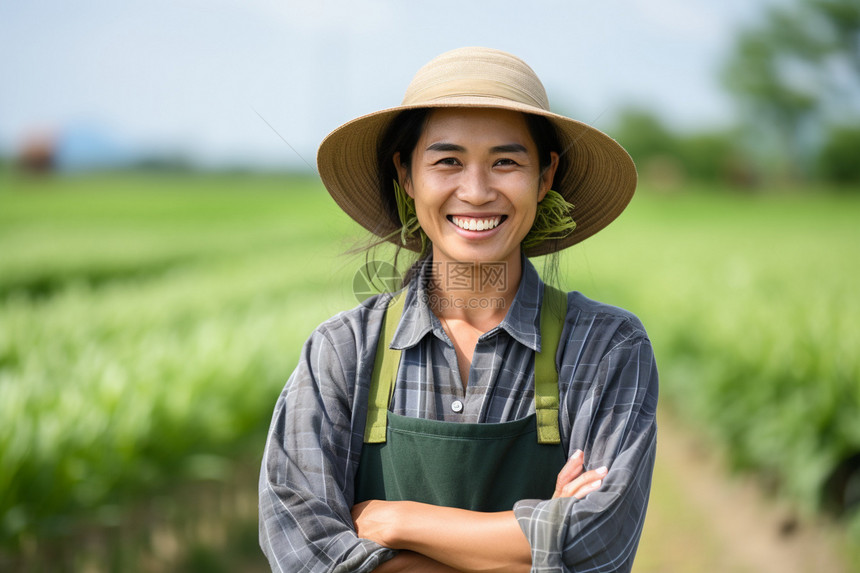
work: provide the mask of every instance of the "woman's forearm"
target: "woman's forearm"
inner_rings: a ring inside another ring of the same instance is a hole
[[[374,573],[458,573],[458,571],[450,567],[421,554],[408,551],[400,551],[395,557],[374,569]]]
[[[485,513],[416,503],[408,507],[408,518],[400,524],[398,533],[401,537],[402,548],[418,552],[462,571],[483,571],[528,572],[531,567],[531,549],[528,541],[518,524],[512,511]]]
[[[416,502],[371,500],[355,505],[351,511],[358,536],[370,539],[386,547],[414,552],[460,571],[528,571],[531,566],[531,551],[529,543],[511,511],[488,513],[436,506]],[[566,497],[582,498],[599,488],[608,469],[604,467],[584,472],[582,451],[576,451],[559,473],[553,498]]]
[[[355,507],[354,516],[359,536],[371,539],[387,547],[416,552],[460,571],[483,571],[529,572],[531,564],[531,548],[511,511],[490,513],[471,511],[412,502],[388,502],[372,501]]]

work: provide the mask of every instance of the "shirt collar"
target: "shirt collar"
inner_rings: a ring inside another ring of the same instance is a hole
[[[498,327],[506,330],[511,336],[522,344],[537,352],[541,350],[540,321],[540,305],[543,292],[543,284],[536,269],[526,257],[522,254],[522,278],[513,302],[505,317]]]
[[[499,326],[485,333],[482,338],[492,336],[501,328],[517,341],[538,353],[541,347],[540,326],[540,302],[543,290],[543,284],[535,268],[526,257],[522,255],[522,276],[517,292],[510,308]],[[428,258],[414,276],[405,292],[404,311],[391,343],[391,348],[401,350],[417,345],[423,337],[432,332],[440,339],[450,343],[442,328],[441,324],[428,305],[429,299],[426,288],[426,280],[432,267],[432,260]]]
[[[428,332],[437,331],[437,336],[442,332],[441,325],[438,319],[432,312],[428,304],[429,298],[426,287],[427,279],[432,269],[432,259],[426,259],[412,278],[405,292],[404,308],[402,317],[394,334],[390,347],[396,350],[401,350],[415,346]],[[443,334],[443,340],[448,340]]]

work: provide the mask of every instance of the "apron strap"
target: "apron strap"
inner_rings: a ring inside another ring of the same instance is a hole
[[[550,285],[544,285],[544,289],[540,320],[541,338],[541,352],[535,354],[535,406],[537,421],[538,443],[545,444],[561,444],[558,419],[559,415],[559,402],[558,375],[555,359],[567,311],[567,294]]]
[[[388,307],[383,317],[383,322],[377,346],[374,365],[369,394],[368,409],[364,437],[364,443],[384,443],[386,439],[387,418],[390,401],[393,395],[394,385],[400,360],[400,351],[389,348],[403,311],[406,296],[404,290],[394,296],[389,300]]]
[[[537,422],[538,444],[557,444],[561,442],[558,422],[559,406],[558,375],[555,363],[555,357],[566,315],[567,294],[549,285],[544,285],[544,295],[540,320],[542,352],[535,354],[535,405]],[[403,311],[406,291],[402,291],[390,299],[385,315],[377,346],[369,393],[368,409],[364,435],[364,443],[384,443],[386,439],[388,409],[393,393],[401,351],[389,348]]]

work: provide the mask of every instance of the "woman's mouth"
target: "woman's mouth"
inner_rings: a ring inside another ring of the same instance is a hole
[[[474,231],[485,231],[493,229],[506,219],[506,215],[486,217],[474,217],[449,215],[448,219],[453,223],[463,230]]]

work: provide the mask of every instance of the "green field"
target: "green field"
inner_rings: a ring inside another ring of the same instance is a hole
[[[641,197],[619,226],[572,255],[568,284],[635,311],[643,320],[655,345],[661,373],[663,402],[713,437],[738,467],[752,468],[808,508],[817,507],[824,480],[837,464],[860,451],[860,292],[860,200],[825,195],[752,197],[701,194],[679,197]]]
[[[365,257],[342,254],[364,238],[313,179],[242,175],[107,174],[62,178],[6,178],[0,181],[0,544],[14,550],[22,540],[62,532],[80,515],[111,520],[120,504],[181,480],[225,476],[236,456],[256,458],[277,396],[309,332],[322,320],[357,303],[350,284]],[[637,312],[651,334],[660,367],[662,402],[722,447],[738,467],[756,471],[801,507],[818,510],[826,478],[841,461],[860,451],[860,194],[773,192],[764,197],[703,190],[665,196],[643,189],[625,214],[605,232],[566,252],[562,259],[563,286]]]

